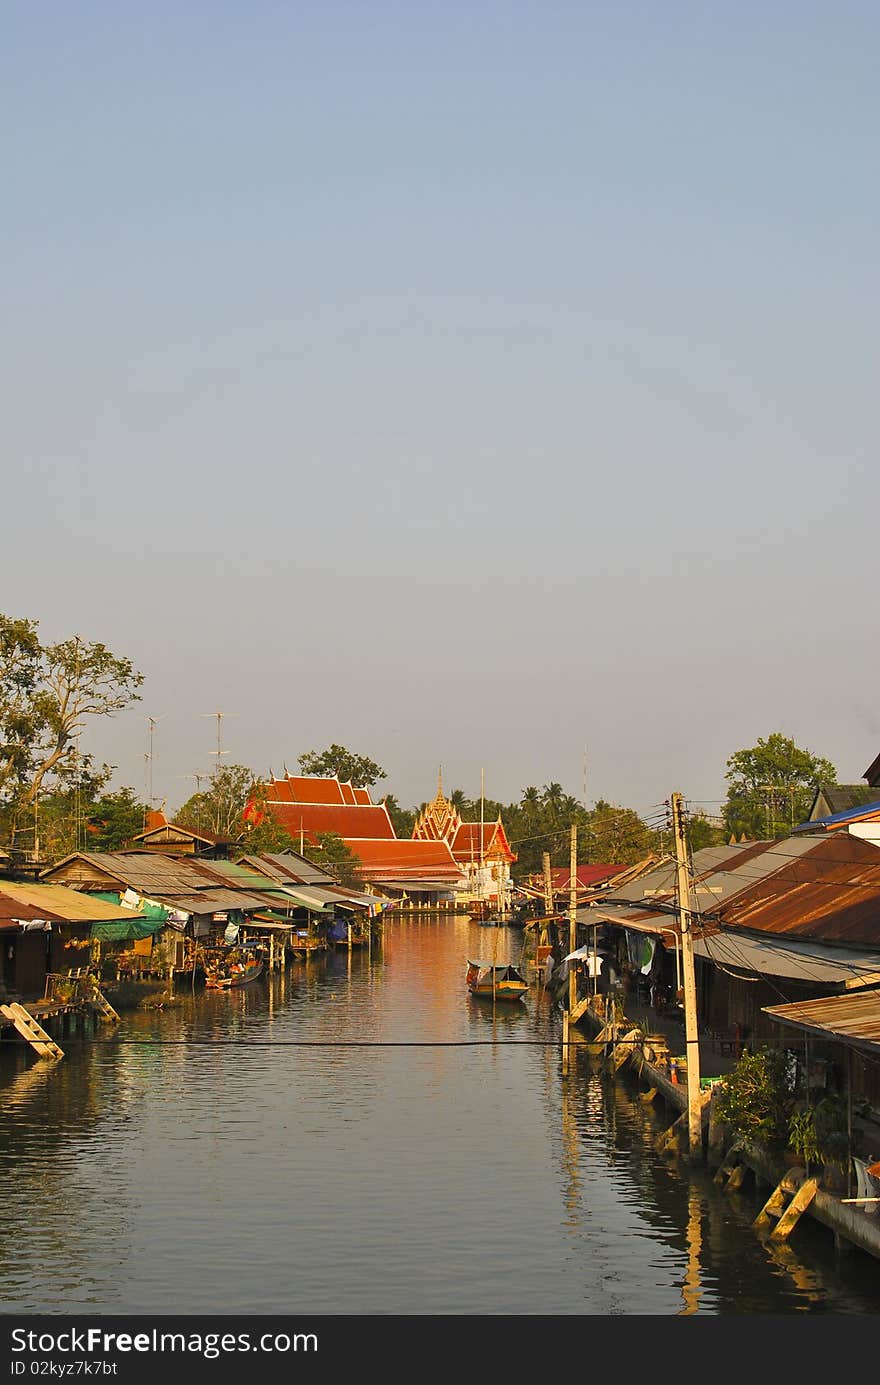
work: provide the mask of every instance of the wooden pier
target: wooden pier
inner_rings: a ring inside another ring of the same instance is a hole
[[[64,1051],[57,1040],[65,1038],[75,1027],[83,1037],[90,1028],[96,1032],[101,1021],[117,1022],[120,1017],[102,993],[93,978],[82,972],[67,976],[51,974],[47,977],[44,998],[25,1003],[11,998],[0,1005],[0,1042],[16,1042],[16,1036],[30,1045],[39,1057],[58,1061],[64,1057]]]

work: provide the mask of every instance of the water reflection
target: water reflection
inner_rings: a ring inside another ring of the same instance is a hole
[[[701,1277],[700,1253],[702,1248],[702,1210],[698,1192],[693,1186],[688,1189],[688,1218],[686,1230],[688,1261],[682,1292],[685,1305],[680,1311],[681,1316],[693,1315],[698,1311],[700,1299]]]
[[[17,1251],[0,1264],[0,1295],[5,1311],[217,1312],[474,1313],[697,1313],[875,1311],[880,1302],[878,1266],[862,1255],[836,1259],[830,1238],[798,1227],[799,1246],[770,1255],[751,1231],[751,1201],[719,1191],[706,1173],[657,1156],[653,1143],[665,1120],[624,1076],[610,1081],[580,1042],[573,1048],[569,1074],[562,1079],[559,1015],[542,989],[532,986],[525,1003],[491,1007],[467,994],[465,960],[486,950],[485,931],[463,919],[423,916],[389,922],[384,948],[328,954],[239,990],[184,995],[172,1010],[124,1015],[118,1036],[72,1049],[57,1067],[5,1053],[0,1068],[0,1177],[8,1194],[0,1203],[0,1236]],[[521,935],[497,930],[497,958],[518,962]],[[43,1269],[50,1261],[60,1274],[50,1288]]]

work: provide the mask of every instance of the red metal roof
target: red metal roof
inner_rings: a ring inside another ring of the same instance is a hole
[[[387,840],[346,838],[346,844],[360,859],[364,867],[372,872],[380,868],[390,874],[398,875],[407,871],[426,873],[437,876],[441,873],[448,874],[451,879],[460,879],[461,873],[446,842],[435,840],[399,839]]]
[[[874,1047],[880,1046],[880,991],[871,990],[851,995],[840,995],[763,1008],[764,1012],[780,1022],[828,1038]]]
[[[456,860],[466,863],[488,857],[501,857],[510,862],[517,860],[509,845],[503,826],[497,822],[483,823],[481,832],[481,823],[461,822],[450,845]]]
[[[356,852],[364,863],[386,863],[396,861],[410,864],[433,865],[450,865],[458,872],[458,868],[447,843],[437,840],[396,839],[391,840],[346,838],[352,850]]]
[[[576,881],[578,889],[590,889],[615,876],[625,869],[624,865],[616,864],[585,864],[576,866]],[[554,891],[560,891],[570,889],[571,872],[569,867],[551,868],[551,880]]]
[[[293,802],[294,798],[291,785],[287,778],[279,780],[275,778],[263,786],[266,791],[266,797],[270,800],[280,802]]]
[[[297,803],[312,804],[344,804],[345,800],[340,783],[337,778],[314,778],[303,776],[289,776],[287,781],[291,795],[291,800]]]
[[[288,775],[281,779],[274,779],[265,785],[268,800],[272,802],[289,802],[306,804],[374,806],[368,789],[355,789],[349,781],[340,782],[337,777],[317,777]]]
[[[266,806],[276,822],[287,830],[296,843],[301,831],[315,841],[318,834],[331,832],[343,837],[395,839],[394,829],[384,803],[377,805],[301,803],[281,803],[269,801]]]

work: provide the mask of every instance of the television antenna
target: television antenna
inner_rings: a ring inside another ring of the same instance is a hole
[[[154,802],[153,785],[153,773],[154,751],[153,744],[154,732],[157,724],[167,714],[162,714],[157,717],[147,715],[149,748],[145,756],[147,772],[147,805],[151,810]]]
[[[240,714],[216,711],[211,713],[199,714],[205,717],[209,717],[216,718],[217,726],[216,730],[217,740],[217,748],[208,753],[217,756],[215,771],[215,775],[219,774],[222,761],[221,757],[229,752],[221,748],[221,725],[223,717],[236,716]]]
[[[197,831],[201,831],[201,811],[202,807],[201,796],[202,791],[201,786],[202,782],[208,782],[212,777],[212,771],[196,771],[186,775],[178,776],[178,778],[195,781],[196,787],[196,805]]]

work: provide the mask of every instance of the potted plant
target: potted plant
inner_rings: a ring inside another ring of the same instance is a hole
[[[788,1124],[788,1152],[791,1156],[791,1162],[801,1162],[809,1173],[812,1166],[820,1162],[820,1153],[813,1108],[808,1107],[792,1111]]]
[[[837,1194],[843,1192],[850,1154],[845,1108],[838,1096],[826,1096],[813,1106],[800,1107],[791,1114],[788,1125],[789,1148],[803,1159],[808,1174],[819,1169],[823,1188]]]

